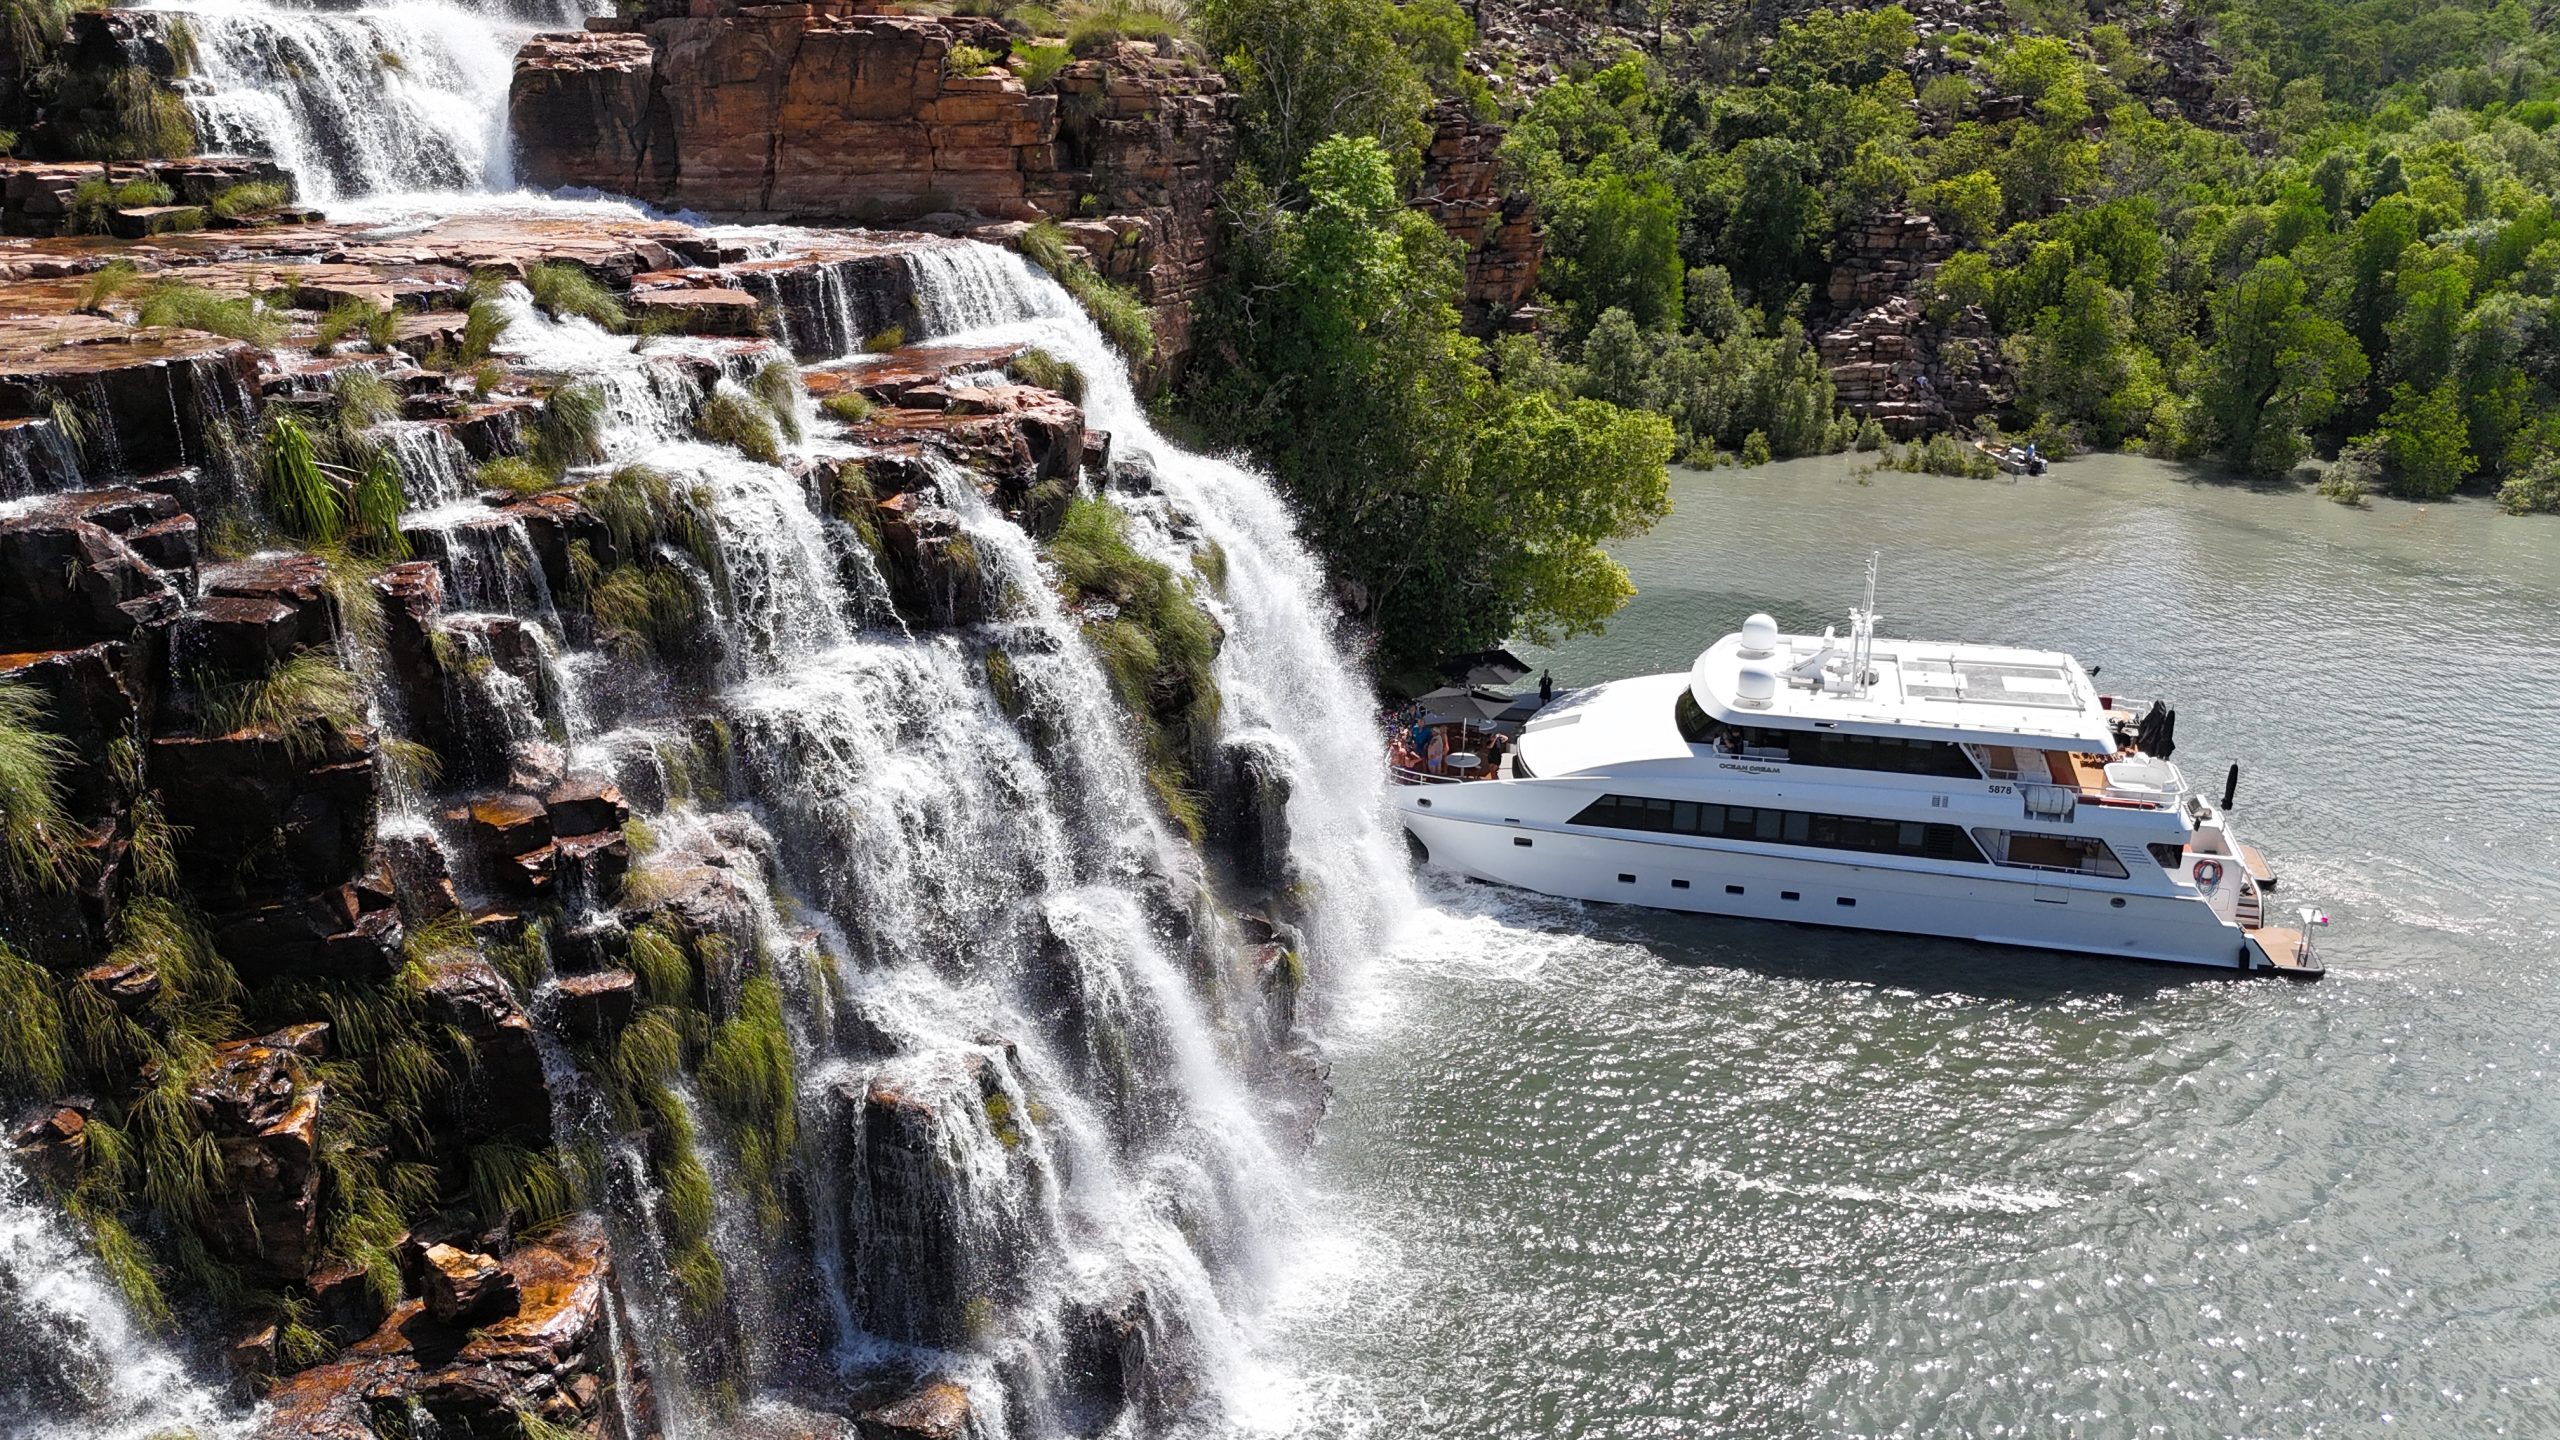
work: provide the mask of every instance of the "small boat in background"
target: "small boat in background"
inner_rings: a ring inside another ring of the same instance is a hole
[[[2024,446],[2001,446],[1991,441],[1976,439],[1974,447],[1993,462],[2002,472],[2015,475],[2041,475],[2047,472],[2048,463],[2036,450],[2032,443]]]

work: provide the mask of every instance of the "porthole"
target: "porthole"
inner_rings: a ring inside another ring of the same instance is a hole
[[[2125,908],[2127,901],[2122,897],[2113,897],[2110,901],[2111,907],[2120,909]]]
[[[1517,847],[1528,848],[1533,847],[1533,841],[1530,837],[1520,836],[1515,836],[1512,843]]]
[[[1679,890],[1685,890],[1690,888],[1691,882],[1685,879],[1675,879],[1671,881],[1672,888]]]
[[[1781,891],[1781,898],[1786,901],[1796,901],[1800,899],[1800,893],[1793,891]]]
[[[1634,884],[1636,880],[1635,874],[1619,873],[1617,879],[1620,883],[1627,884]]]

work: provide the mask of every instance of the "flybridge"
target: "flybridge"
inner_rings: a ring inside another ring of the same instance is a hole
[[[2113,754],[2117,747],[2107,716],[2083,668],[2068,654],[1991,646],[1899,642],[1868,651],[1861,685],[1826,685],[1818,676],[1825,657],[1840,650],[1832,638],[1779,635],[1772,624],[1763,636],[1746,631],[1720,640],[1701,655],[1690,673],[1690,690],[1709,716],[1732,724],[1832,728],[1847,732],[1987,744],[2022,744]]]
[[[1828,627],[1820,637],[1782,635],[1771,617],[1759,613],[1699,656],[1690,674],[1690,693],[1704,713],[1725,723],[1839,730],[1846,733],[1987,744],[2062,745],[2108,755],[2118,749],[2105,707],[2079,662],[2066,653],[1981,645],[1903,642],[1879,650],[1875,601],[1877,560],[1868,560],[1864,602],[1850,613],[1850,632],[1845,640]]]

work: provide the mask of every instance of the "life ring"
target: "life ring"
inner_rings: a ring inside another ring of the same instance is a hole
[[[2201,890],[2210,892],[2217,888],[2224,873],[2223,866],[2218,862],[2210,859],[2199,861],[2195,866],[2193,872],[2194,881]]]

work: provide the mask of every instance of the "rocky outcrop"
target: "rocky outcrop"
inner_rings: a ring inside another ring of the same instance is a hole
[[[1002,54],[1011,42],[1002,25],[990,20],[845,14],[816,6],[755,6],[730,14],[656,20],[636,32],[537,35],[520,53],[509,109],[525,178],[542,185],[586,185],[704,211],[877,222],[956,211],[999,219],[1033,217],[1032,178],[1054,172],[1058,98],[1028,95],[1009,73],[953,74],[951,54],[962,45]]]
[[[1499,152],[1506,132],[1503,126],[1477,116],[1461,101],[1444,101],[1432,112],[1433,132],[1415,202],[1461,246],[1464,277],[1462,312],[1469,331],[1481,335],[1531,325],[1536,317],[1522,313],[1536,293],[1544,249],[1534,203],[1524,191],[1506,191],[1501,184]]]
[[[1876,420],[1891,437],[1901,441],[1951,425],[1967,426],[2005,404],[2007,393],[1997,338],[1977,308],[1944,325],[1930,321],[1915,292],[1957,247],[1925,214],[1882,215],[1846,232],[1835,244],[1826,297],[1839,317],[1818,334],[1815,347],[1835,386],[1839,405],[1854,417]]]
[[[466,1292],[473,1302],[442,1318],[426,1297],[403,1301],[372,1335],[351,1346],[343,1358],[290,1376],[272,1393],[258,1433],[264,1440],[375,1440],[374,1417],[386,1411],[426,1418],[448,1434],[491,1437],[520,1434],[519,1412],[578,1434],[594,1434],[606,1418],[605,1392],[614,1358],[607,1339],[606,1312],[612,1270],[604,1228],[593,1216],[580,1216],[521,1244],[501,1260],[436,1245],[450,1265],[448,1306],[460,1306]]]
[[[325,1057],[328,1025],[308,1024],[217,1048],[207,1071],[189,1086],[189,1103],[206,1117],[225,1172],[224,1201],[217,1211],[213,1237],[220,1250],[254,1273],[276,1280],[299,1281],[315,1257],[320,1193],[320,1117],[326,1089],[310,1072],[307,1062]]]
[[[1233,159],[1232,97],[1214,69],[1134,43],[1069,65],[1036,95],[1005,67],[958,74],[954,52],[1007,53],[1012,37],[992,19],[850,13],[843,5],[761,6],[657,20],[593,22],[589,33],[537,35],[519,53],[510,109],[524,173],[536,183],[590,185],[673,207],[746,216],[956,227],[1056,219],[1102,275],[1133,286],[1156,314],[1162,368],[1175,369],[1188,349],[1192,303],[1208,286],[1216,236],[1213,203]],[[722,311],[736,301],[700,292],[659,302]]]

